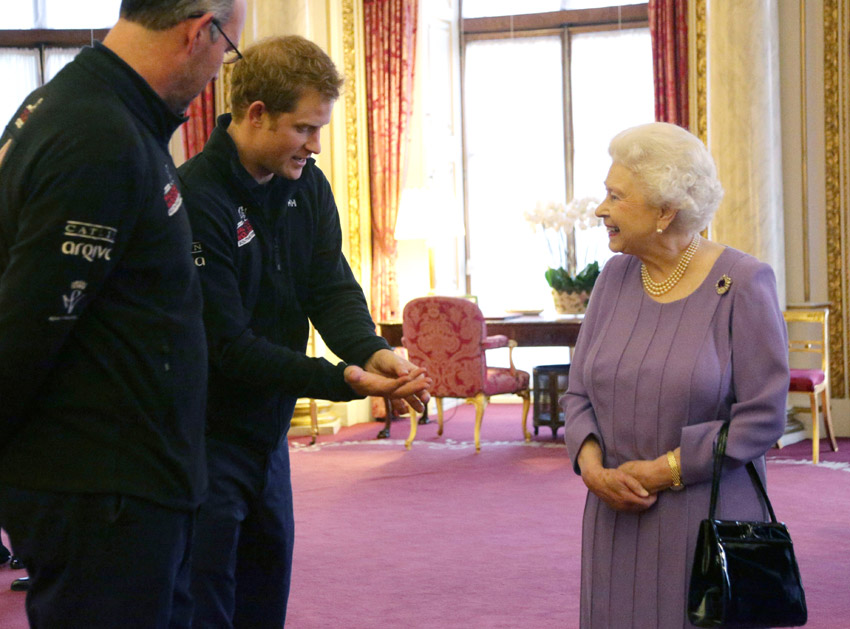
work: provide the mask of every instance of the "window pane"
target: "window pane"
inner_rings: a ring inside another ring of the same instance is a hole
[[[73,29],[106,28],[111,27],[117,22],[120,8],[120,0],[86,0],[86,2],[70,2],[66,0],[44,0],[46,18],[44,27],[52,29]]]
[[[589,197],[604,198],[604,181],[611,163],[607,150],[611,138],[622,129],[654,121],[654,96],[650,34],[647,28],[574,34],[571,39],[571,85],[574,141],[574,198]],[[611,256],[604,227],[577,232],[577,261],[579,266],[594,259],[606,260]]]
[[[463,18],[489,17],[538,13],[565,10],[596,8],[621,5],[643,4],[647,0],[622,0],[616,3],[612,0],[464,0],[462,6]]]
[[[3,78],[4,89],[0,90],[0,125],[4,128],[28,94],[38,87],[40,78],[38,51],[33,49],[0,49],[0,74]]]
[[[545,278],[546,260],[539,252],[541,244],[522,214],[533,208],[538,200],[565,200],[565,180],[563,112],[562,49],[560,36],[548,36],[504,40],[471,42],[466,46],[465,107],[470,255],[468,266],[473,291],[485,313],[495,313],[506,309],[543,308],[552,302]]]
[[[48,48],[45,52],[45,82],[49,81],[68,63],[80,52],[81,48]]]
[[[2,29],[31,29],[35,27],[35,3],[31,0],[18,0],[13,2],[3,3],[2,10]]]

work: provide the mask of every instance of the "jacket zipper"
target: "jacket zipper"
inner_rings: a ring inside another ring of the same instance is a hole
[[[278,272],[282,271],[282,267],[280,253],[280,249],[279,238],[276,233],[273,240],[273,253],[274,261],[276,268]]]

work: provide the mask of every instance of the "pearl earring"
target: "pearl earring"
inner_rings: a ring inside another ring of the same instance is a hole
[[[656,232],[659,234],[663,233],[663,229],[661,228],[657,228]]]

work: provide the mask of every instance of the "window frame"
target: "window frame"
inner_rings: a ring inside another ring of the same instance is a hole
[[[39,83],[44,85],[45,64],[45,53],[48,48],[61,48],[74,49],[92,45],[96,41],[103,41],[110,29],[35,29],[13,30],[0,30],[0,50],[8,48],[37,50],[39,59]]]
[[[515,34],[525,31],[552,29],[560,30],[566,27],[600,25],[613,25],[637,22],[649,22],[648,3],[599,8],[562,10],[553,12],[490,17],[466,18],[461,19],[461,39],[474,35],[501,34]]]
[[[49,29],[5,30],[0,30],[0,48],[20,48],[53,47],[68,48],[92,45],[93,41],[103,41],[110,29],[104,28],[102,29],[63,29],[59,30]]]

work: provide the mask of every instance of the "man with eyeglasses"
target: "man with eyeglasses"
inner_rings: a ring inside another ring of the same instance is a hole
[[[204,151],[179,168],[194,236],[193,251],[201,280],[210,357],[207,448],[210,490],[199,510],[193,550],[192,581],[195,627],[281,628],[286,618],[294,537],[294,527],[287,433],[298,396],[344,401],[367,395],[390,396],[398,407],[408,403],[421,412],[431,383],[422,370],[399,358],[376,333],[365,298],[341,250],[342,232],[331,186],[311,156],[320,152],[320,130],[328,124],[343,81],[330,58],[316,45],[299,36],[269,38],[249,47],[231,75],[231,114],[221,115]],[[329,348],[346,362],[334,363],[305,355],[310,322],[314,325]]]
[[[246,0],[123,0],[119,20],[102,43],[85,49],[48,84],[33,92],[20,107],[0,139],[0,519],[31,577],[26,606],[31,627],[189,627],[188,563],[194,513],[207,486],[203,437],[207,371],[201,288],[191,256],[190,226],[167,144],[188,104],[216,72],[240,35],[246,14]]]

